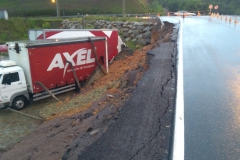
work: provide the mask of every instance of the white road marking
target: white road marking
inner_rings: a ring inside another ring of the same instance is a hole
[[[180,23],[180,26],[178,36],[178,54],[177,81],[177,90],[175,112],[174,127],[173,146],[172,160],[184,160],[184,100],[183,81],[183,57],[182,40],[183,28],[182,23],[182,19],[180,18],[178,18]]]

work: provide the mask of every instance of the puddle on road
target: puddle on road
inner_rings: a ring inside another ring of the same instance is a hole
[[[10,110],[1,110],[0,108],[0,151],[8,150],[10,148],[14,145],[19,142],[36,128],[43,123],[43,121],[23,115],[14,112]],[[56,102],[56,100],[50,97],[36,102],[31,102],[33,103],[25,108],[25,109],[21,110],[21,112],[37,117],[39,117],[39,112],[42,108],[50,103]],[[70,95],[74,94],[73,90],[71,93],[71,91],[64,94],[58,95],[58,99],[63,100]],[[3,60],[8,60],[8,57],[2,56],[0,54],[0,61]]]
[[[9,110],[4,110],[0,112],[0,150],[6,150],[15,144],[19,142],[28,134],[33,131],[36,127],[40,125],[43,121],[33,118],[23,115],[14,112]],[[32,107],[34,108],[29,107],[24,110],[24,113],[31,112],[31,110],[36,110],[36,108]]]
[[[14,145],[19,142],[36,128],[43,123],[43,121],[38,119],[33,118],[8,110],[0,110],[0,151],[3,150],[7,150]],[[44,99],[34,102],[30,105],[23,109],[21,112],[40,118],[39,113],[42,108],[47,105],[51,103],[56,102],[56,100],[50,97],[45,99]],[[75,91],[71,91],[64,94],[58,95],[58,99],[63,100],[71,95],[74,95]]]
[[[38,126],[42,123],[42,122],[43,121],[32,118],[13,112],[9,110],[0,110],[0,150],[6,150],[15,144],[21,141],[25,136],[31,132]],[[38,109],[29,107],[23,110],[24,113],[32,113],[36,115],[37,117],[36,113],[38,112]],[[8,57],[2,56],[0,56],[0,61],[3,60],[8,60]]]
[[[30,133],[37,127],[43,123],[43,120],[41,120],[23,115],[12,111],[7,109],[0,111],[0,151],[3,150],[7,150],[14,145],[19,142],[26,136]],[[30,115],[34,117],[39,117],[40,119],[39,113],[43,106],[45,106],[50,103],[54,102],[56,101],[52,98],[46,98],[46,99],[35,102],[31,102],[33,103],[22,110],[20,112]]]

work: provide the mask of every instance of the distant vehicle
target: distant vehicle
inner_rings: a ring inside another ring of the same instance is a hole
[[[7,10],[0,10],[0,19],[3,19],[8,20],[8,14]]]
[[[197,14],[186,11],[177,11],[179,12],[175,12],[174,15],[177,16],[184,16],[182,15],[189,16],[197,16],[195,15]]]

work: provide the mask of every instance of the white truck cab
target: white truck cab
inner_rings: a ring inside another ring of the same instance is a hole
[[[27,88],[27,86],[24,73],[22,68],[18,66],[17,66],[15,62],[10,60],[3,60],[5,61],[0,61],[0,108],[3,108],[8,105],[13,107],[14,109],[19,110],[25,107],[27,102],[28,99],[29,101],[29,96]]]

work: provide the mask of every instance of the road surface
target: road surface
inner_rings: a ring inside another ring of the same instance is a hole
[[[217,19],[216,17],[186,17],[183,21],[183,37],[182,41],[183,57],[184,99],[185,151],[185,160],[237,160],[240,156],[240,24],[234,24],[233,21]]]

